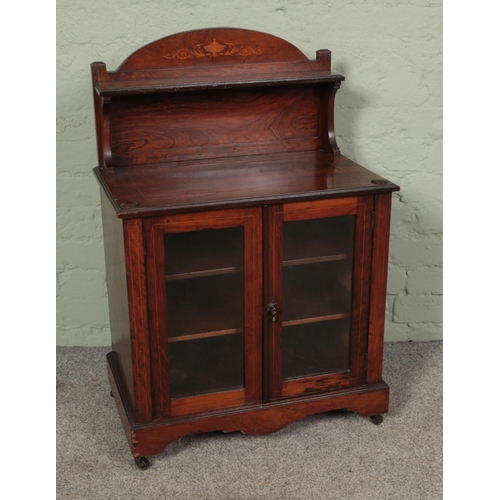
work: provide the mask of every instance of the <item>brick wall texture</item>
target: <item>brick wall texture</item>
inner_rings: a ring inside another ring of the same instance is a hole
[[[104,61],[110,70],[115,69],[128,54],[150,41],[182,31],[207,27],[227,26],[254,29],[270,33],[290,41],[312,59],[317,49],[326,48],[332,50],[332,69],[346,77],[336,98],[336,127],[340,148],[344,155],[400,185],[402,191],[393,195],[391,239],[386,324],[386,341],[424,341],[442,338],[442,2],[430,0],[257,0],[244,2],[233,0],[160,1],[142,0],[77,0],[70,2],[58,2],[57,26],[57,223],[58,345],[109,346],[110,338],[98,185],[90,172],[97,162],[89,64],[94,61]]]

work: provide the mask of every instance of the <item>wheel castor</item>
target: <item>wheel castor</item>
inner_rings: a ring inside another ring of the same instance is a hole
[[[380,425],[383,421],[383,416],[379,414],[380,415],[374,415],[370,417],[371,420],[373,424],[378,425]]]
[[[114,395],[112,391],[110,391],[110,395],[113,399],[114,397]]]
[[[148,459],[145,457],[138,457],[134,459],[135,461],[135,463],[139,469],[144,470],[148,469],[150,464],[149,463]]]

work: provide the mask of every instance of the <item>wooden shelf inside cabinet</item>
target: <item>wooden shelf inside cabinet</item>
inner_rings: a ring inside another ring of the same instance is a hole
[[[352,259],[352,245],[353,241],[352,224],[352,215],[341,218],[298,221],[284,225],[284,232],[283,267],[291,266]]]
[[[346,318],[350,317],[350,292],[339,282],[332,283],[324,279],[318,279],[318,272],[302,275],[304,270],[291,267],[285,271],[283,286],[283,327]],[[289,282],[286,273],[295,274]],[[299,300],[296,297],[306,297]]]
[[[243,236],[241,228],[232,228],[214,232],[213,230],[195,231],[167,235],[166,250],[166,281],[204,277],[241,272],[243,261]]]
[[[167,294],[170,300],[168,304],[167,315],[168,342],[174,342],[185,341],[203,338],[235,334],[243,332],[243,284],[241,274],[227,275],[223,274],[208,277],[194,278],[190,280],[173,280],[167,283]]]
[[[292,250],[284,255],[283,267],[309,264],[326,262],[330,262],[342,260],[347,260],[352,258],[352,254],[349,247],[343,242],[336,242],[326,238],[322,241],[302,241],[297,243]]]
[[[288,318],[283,320],[283,327],[333,320],[347,318],[350,316],[349,305],[349,293],[345,290],[332,291],[326,296],[314,293],[310,293],[311,303],[294,304],[294,309]],[[284,304],[288,304],[292,303],[288,300],[292,294],[290,291],[290,295],[284,297]]]
[[[234,329],[219,330],[200,333],[194,334],[187,334],[171,337],[168,338],[168,343],[189,341],[196,340],[206,338],[219,337],[227,335],[232,335],[242,333],[243,329],[241,328],[232,328]]]
[[[179,342],[169,346],[170,361],[172,365],[171,393],[173,399],[214,392],[241,389],[244,384],[242,373],[243,355],[243,333],[226,337],[213,337],[206,339],[197,339],[190,342]]]
[[[295,259],[286,260],[282,263],[284,267],[317,263],[327,262],[331,262],[339,260],[345,260],[350,258],[349,254],[345,253],[338,252],[333,254],[320,255],[312,257],[303,257]]]

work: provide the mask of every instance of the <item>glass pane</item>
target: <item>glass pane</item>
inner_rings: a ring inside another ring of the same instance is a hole
[[[243,264],[243,227],[221,229],[210,229],[179,233],[166,233],[165,238],[165,247],[166,251],[165,260],[167,280],[180,279],[213,274],[232,273],[236,271],[241,271]]]
[[[243,227],[165,234],[165,252],[167,323],[171,393],[172,398],[183,397],[243,388],[244,384],[244,359],[243,336],[244,313],[243,272]]]
[[[206,277],[167,281],[166,285],[167,297],[167,329],[169,341],[185,339],[195,336],[211,336],[243,332],[243,277],[241,272],[230,275],[217,275]]]
[[[284,329],[282,345],[283,352],[282,365],[282,376],[284,380],[338,371],[346,371],[349,366],[349,319],[320,322],[288,327]]]
[[[285,222],[284,227],[283,257],[282,372],[283,380],[341,371],[349,369],[349,341],[355,216],[344,216],[310,220]]]
[[[171,397],[175,398],[243,388],[244,384],[243,367],[243,333],[238,334],[198,339],[187,341],[169,343],[169,364]]]

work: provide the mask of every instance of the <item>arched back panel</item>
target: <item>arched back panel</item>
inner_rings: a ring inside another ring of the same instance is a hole
[[[213,28],[189,31],[172,35],[147,44],[129,56],[119,67],[118,71],[125,71],[174,67],[191,66],[228,65],[242,63],[263,63],[289,61],[308,61],[307,57],[291,43],[275,36],[257,31],[233,28]]]

